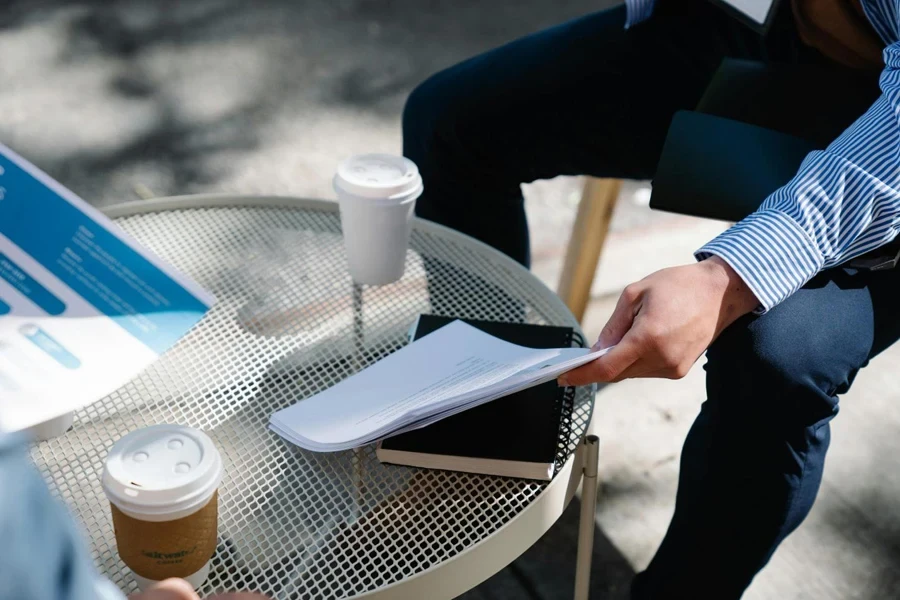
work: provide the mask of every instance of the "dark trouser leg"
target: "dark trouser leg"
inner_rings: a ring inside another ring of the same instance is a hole
[[[417,203],[417,214],[468,234],[491,245],[524,264],[529,262],[528,234],[520,184],[567,173],[636,179],[652,177],[673,112],[694,107],[724,55],[760,58],[764,53],[762,41],[704,0],[660,1],[653,19],[625,32],[623,6],[568,22],[511,43],[442,71],[421,84],[410,96],[403,117],[404,153],[420,167],[426,190]]]
[[[420,167],[426,191],[417,203],[416,214],[482,240],[528,267],[529,263],[528,230],[520,184],[567,173],[638,179],[652,176],[673,112],[695,106],[724,55],[762,58],[766,44],[704,0],[660,1],[654,19],[624,32],[624,6],[584,17],[516,41],[442,71],[421,84],[410,96],[403,117],[404,153]],[[522,321],[522,304],[464,269],[426,257],[430,300],[434,313],[460,317]],[[475,312],[476,306],[485,306],[484,295],[490,295],[496,308],[493,313]],[[477,289],[480,301],[467,297]]]
[[[900,270],[881,272],[856,272],[837,269],[824,272],[788,300],[762,317],[746,316],[727,329],[709,349],[706,367],[708,397],[684,444],[675,513],[665,539],[647,570],[636,578],[632,598],[660,600],[688,598],[725,600],[739,598],[758,570],[764,566],[781,541],[799,525],[810,510],[820,485],[829,438],[829,420],[837,413],[838,395],[848,390],[857,372],[868,360],[900,338],[900,311],[895,300],[900,296]]]

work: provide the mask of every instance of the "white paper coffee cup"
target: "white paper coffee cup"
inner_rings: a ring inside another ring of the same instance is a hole
[[[154,583],[170,577],[183,577],[196,588],[206,580],[217,542],[218,490],[224,471],[222,459],[210,438],[200,430],[178,425],[156,425],[132,432],[118,440],[110,450],[105,463],[102,479],[103,488],[110,502],[119,554],[123,561],[133,572],[140,588],[145,589]]]
[[[415,202],[423,191],[422,179],[415,164],[404,157],[382,154],[365,154],[351,157],[340,164],[332,182],[339,201],[344,241],[350,274],[356,284],[383,285],[399,280],[404,272]]]

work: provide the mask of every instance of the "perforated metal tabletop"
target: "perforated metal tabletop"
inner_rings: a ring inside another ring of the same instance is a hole
[[[117,555],[109,509],[98,481],[104,455],[115,440],[136,428],[163,422],[186,424],[207,431],[222,453],[227,470],[220,492],[219,546],[201,596],[215,591],[254,590],[279,598],[318,599],[403,594],[404,582],[439,569],[465,554],[469,558],[501,529],[508,531],[562,476],[590,420],[594,390],[585,387],[575,394],[570,425],[561,435],[556,479],[550,483],[385,466],[376,461],[373,446],[335,454],[317,454],[294,447],[267,429],[268,418],[275,411],[317,393],[403,345],[416,315],[429,312],[460,317],[576,326],[573,317],[556,295],[520,266],[479,242],[425,221],[415,223],[404,279],[387,287],[356,289],[347,273],[336,206],[330,203],[286,198],[196,196],[122,205],[108,211],[129,234],[217,295],[217,306],[173,349],[127,386],[77,413],[74,428],[64,436],[34,446],[31,454],[51,486],[68,504],[87,532],[96,565],[127,593],[135,590],[131,574]]]

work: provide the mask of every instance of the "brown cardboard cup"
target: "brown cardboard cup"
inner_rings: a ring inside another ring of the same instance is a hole
[[[223,472],[222,459],[209,437],[197,430],[188,427],[172,425],[158,425],[132,432],[122,438],[111,448],[104,467],[103,486],[110,503],[119,555],[134,574],[140,588],[144,589],[153,583],[171,577],[183,577],[196,588],[208,577],[210,560],[215,551],[217,537],[218,489]]]

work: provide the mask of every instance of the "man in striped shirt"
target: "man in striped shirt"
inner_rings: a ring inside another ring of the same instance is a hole
[[[825,72],[858,75],[865,108],[835,126],[835,137],[825,150],[811,153],[789,183],[761,201],[760,209],[697,251],[697,263],[657,272],[627,287],[597,343],[618,346],[604,357],[563,377],[560,383],[577,385],[636,377],[680,378],[705,351],[708,396],[684,445],[675,513],[665,538],[647,570],[635,577],[633,599],[739,598],[782,540],[802,522],[816,498],[829,442],[829,422],[859,369],[900,337],[900,270],[862,271],[846,268],[846,261],[892,242],[900,228],[900,0],[797,0],[783,2],[769,34],[761,37],[705,0],[630,0],[625,4],[521,39],[436,74],[413,91],[404,113],[404,152],[419,165],[427,189],[417,208],[419,215],[474,235],[528,266],[528,236],[520,183],[564,174],[639,179],[652,178],[672,114],[696,106],[723,57],[813,65]],[[813,114],[829,106],[827,92],[803,109]]]

